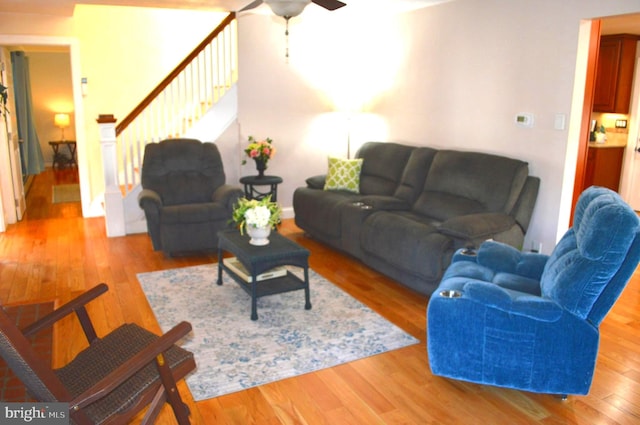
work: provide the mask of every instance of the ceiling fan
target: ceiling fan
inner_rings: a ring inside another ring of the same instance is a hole
[[[299,15],[309,3],[314,3],[328,10],[332,11],[341,8],[347,4],[337,0],[255,0],[240,10],[241,12],[255,8],[259,6],[263,3],[266,3],[276,15],[288,19]]]
[[[284,18],[286,22],[286,28],[285,32],[286,42],[286,48],[285,55],[288,63],[289,55],[289,21],[290,19],[299,15],[309,3],[314,3],[328,10],[332,11],[347,5],[339,0],[255,0],[239,11],[241,12],[255,8],[265,3],[270,7],[274,14]]]

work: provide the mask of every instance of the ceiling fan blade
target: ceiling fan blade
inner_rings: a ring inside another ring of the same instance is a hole
[[[340,1],[336,0],[312,0],[312,2],[322,7],[331,11],[338,9],[344,6],[346,6],[346,4]]]
[[[241,12],[248,10],[253,9],[259,6],[263,3],[263,0],[256,0],[254,1],[238,11]]]

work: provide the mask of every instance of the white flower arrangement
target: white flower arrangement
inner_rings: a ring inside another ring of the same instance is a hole
[[[245,214],[245,221],[246,225],[258,228],[265,227],[269,225],[271,215],[271,211],[265,206],[261,205],[247,210]]]
[[[235,206],[233,211],[232,220],[237,224],[242,234],[247,226],[258,228],[263,227],[268,227],[275,228],[280,220],[281,208],[276,202],[272,202],[270,195],[260,200],[253,199],[249,200],[245,198],[240,198]]]

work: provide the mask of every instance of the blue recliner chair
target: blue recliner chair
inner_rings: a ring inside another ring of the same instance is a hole
[[[427,338],[429,360],[432,372],[436,375],[478,383],[529,391],[562,395],[588,393],[592,381],[599,345],[599,325],[621,293],[640,261],[640,221],[637,215],[615,192],[599,187],[590,187],[582,193],[576,207],[573,226],[561,239],[550,256],[532,253],[523,253],[507,245],[491,241],[484,242],[476,252],[458,251],[428,305]]]

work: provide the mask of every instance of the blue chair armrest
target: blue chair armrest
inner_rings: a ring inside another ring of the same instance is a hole
[[[488,282],[476,281],[469,281],[462,288],[462,298],[470,300],[504,312],[509,314],[526,317],[535,320],[545,322],[554,322],[560,319],[563,313],[563,309],[556,303],[549,299],[536,296],[521,292],[510,290]]]
[[[486,241],[480,247],[477,254],[478,258],[477,263],[497,272],[504,272],[518,275],[534,279],[540,280],[543,271],[549,257],[543,254],[523,252],[509,245],[494,241]]]

